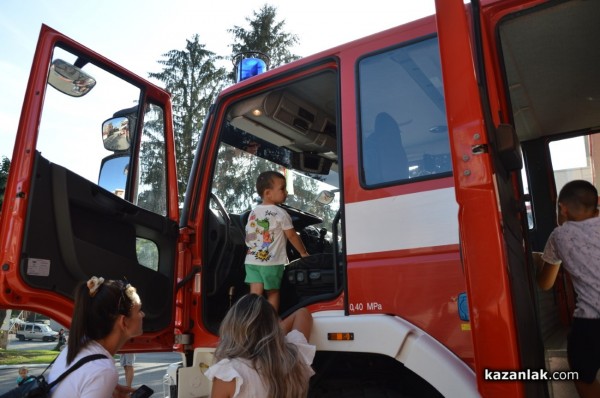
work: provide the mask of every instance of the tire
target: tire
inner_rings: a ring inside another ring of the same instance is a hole
[[[19,340],[20,341],[24,341],[25,339],[23,335],[17,335],[17,337]]]
[[[334,391],[330,391],[326,393],[313,392],[309,395],[310,397],[331,398],[413,398],[414,396],[410,395],[406,395],[394,389],[390,389],[383,386],[379,387],[375,386],[359,387],[346,389],[344,388]]]

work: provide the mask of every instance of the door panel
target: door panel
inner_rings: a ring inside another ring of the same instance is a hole
[[[32,287],[56,292],[72,299],[73,286],[93,275],[114,279],[127,278],[138,290],[142,298],[146,315],[143,328],[147,331],[156,331],[169,326],[171,308],[163,296],[171,297],[174,290],[169,277],[173,272],[173,250],[177,235],[177,226],[174,222],[139,208],[70,171],[45,159],[38,152],[34,168],[35,179],[32,184],[20,270],[23,280]],[[159,264],[166,264],[159,270],[153,270],[139,264],[136,251],[137,238],[152,240],[161,250]],[[160,290],[160,295],[152,293]]]
[[[0,281],[0,307],[32,310],[49,316],[67,327],[70,323],[75,285],[95,275],[111,279],[126,279],[139,290],[146,316],[144,322],[144,335],[132,342],[131,347],[151,351],[171,351],[173,344],[175,315],[174,304],[179,219],[170,97],[166,92],[46,26],[42,27],[21,116],[0,222],[0,260],[3,265]],[[112,163],[112,175],[99,176],[100,164]],[[103,121],[123,121],[118,126]],[[95,181],[103,181],[103,189]]]

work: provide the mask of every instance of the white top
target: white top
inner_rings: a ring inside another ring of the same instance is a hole
[[[235,390],[234,397],[241,398],[263,398],[267,396],[267,389],[259,375],[251,366],[250,361],[243,359],[223,359],[213,365],[204,374],[212,381],[214,377],[227,382],[235,379]],[[311,364],[315,356],[316,348],[314,345],[310,345],[303,334],[296,330],[292,330],[286,337],[287,341],[297,346],[301,358],[307,365]],[[315,373],[311,370],[310,374],[311,376]]]
[[[73,397],[98,398],[107,398],[112,397],[112,394],[117,384],[119,375],[112,356],[103,346],[94,341],[90,341],[79,353],[71,363],[69,367],[75,364],[79,359],[92,354],[102,354],[107,356],[107,359],[98,359],[85,363],[78,369],[74,371],[61,381],[52,389],[52,397],[68,398]],[[64,349],[59,355],[50,370],[48,378],[49,383],[59,377],[68,367],[66,367],[66,358],[68,349]]]
[[[245,264],[262,265],[274,265],[287,264],[288,262],[286,247],[287,241],[284,231],[288,230],[293,228],[292,220],[288,213],[283,209],[275,205],[259,205],[251,211],[246,227],[246,244],[248,247]]]
[[[572,280],[574,289],[577,294],[576,306],[573,316],[580,318],[596,319],[600,317],[600,217],[595,217],[580,221],[568,221],[554,229],[547,241],[542,257],[544,261],[550,264],[562,264],[569,273]]]

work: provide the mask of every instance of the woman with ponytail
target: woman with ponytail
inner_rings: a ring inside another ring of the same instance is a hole
[[[79,284],[75,292],[75,304],[67,347],[58,356],[51,369],[48,379],[50,383],[81,358],[94,354],[103,354],[106,358],[90,361],[73,372],[72,376],[64,378],[52,391],[54,397],[81,397],[92,398],[127,397],[134,389],[118,385],[118,374],[113,357],[128,340],[142,334],[142,325],[144,314],[141,308],[141,301],[135,289],[127,282],[115,280],[106,280],[100,277],[93,277],[86,283]]]

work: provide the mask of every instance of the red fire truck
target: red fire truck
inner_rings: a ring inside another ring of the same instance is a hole
[[[254,184],[257,173],[269,169],[286,171],[289,198],[284,206],[311,255],[301,260],[291,246],[281,291],[281,317],[307,306],[315,319],[310,341],[317,346],[310,397],[376,396],[463,397],[547,397],[553,384],[530,376],[549,369],[551,348],[562,347],[573,301],[567,274],[550,293],[541,293],[535,285],[532,251],[541,251],[556,222],[556,193],[568,179],[583,178],[595,182],[595,136],[600,126],[599,25],[600,2],[527,0],[482,1],[438,0],[436,14],[320,53],[249,78],[224,90],[208,111],[195,157],[184,196],[178,190],[171,98],[167,92],[47,26],[42,27],[25,96],[0,222],[0,307],[39,311],[68,326],[75,284],[93,275],[128,280],[139,289],[146,314],[143,334],[125,347],[132,352],[179,351],[183,359],[171,397],[207,396],[211,386],[202,373],[211,363],[221,321],[231,304],[249,290],[244,283],[244,226],[255,199]]]

